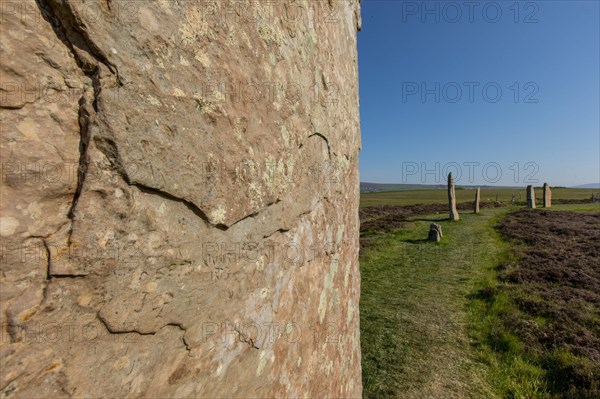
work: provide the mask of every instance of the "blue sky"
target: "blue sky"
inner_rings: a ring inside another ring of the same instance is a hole
[[[550,185],[573,185],[600,182],[600,33],[599,28],[600,14],[599,1],[549,1],[525,2],[503,1],[494,2],[363,0],[361,4],[363,25],[359,37],[359,65],[362,143],[360,158],[361,181],[393,183],[438,183],[449,170],[459,174],[461,184],[521,185],[547,181]]]

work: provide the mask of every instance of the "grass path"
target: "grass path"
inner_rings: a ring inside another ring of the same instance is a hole
[[[469,296],[477,285],[487,278],[493,278],[492,268],[499,263],[504,255],[504,245],[493,227],[495,221],[508,212],[509,208],[484,209],[481,215],[461,214],[461,220],[453,223],[438,216],[417,218],[400,231],[382,236],[376,240],[376,247],[369,249],[361,258],[362,291],[361,302],[361,323],[364,396],[370,398],[494,398],[488,366],[478,360],[469,334]],[[441,223],[444,234],[442,242],[437,244],[425,241],[431,221]]]

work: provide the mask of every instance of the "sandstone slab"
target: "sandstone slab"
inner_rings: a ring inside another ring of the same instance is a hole
[[[476,190],[474,205],[474,213],[476,213],[476,214],[480,212],[480,201],[481,195],[479,186]]]
[[[453,221],[459,220],[459,214],[456,207],[456,195],[455,190],[454,179],[451,172],[448,176],[448,186],[447,188],[448,192],[449,210],[450,220]]]
[[[142,1],[2,0],[1,65],[2,244],[0,390],[8,397],[360,397],[362,393],[359,332],[358,205],[359,198],[358,153],[360,146],[356,33],[360,25],[359,1],[308,2],[280,3],[209,1]]]
[[[550,188],[548,184],[544,182],[543,189],[543,208],[547,208],[551,207],[552,199],[552,193]]]
[[[527,207],[532,209],[536,208],[535,190],[534,189],[532,185],[528,185],[527,188]]]

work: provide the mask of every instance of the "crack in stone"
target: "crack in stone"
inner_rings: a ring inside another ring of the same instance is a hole
[[[228,228],[230,228],[237,224],[241,223],[242,222],[247,219],[252,219],[264,212],[268,208],[281,202],[281,201],[282,200],[278,199],[274,201],[269,203],[262,209],[258,211],[251,214],[247,215],[236,221],[232,223],[231,224]]]
[[[269,238],[275,234],[278,233],[282,233],[282,234],[287,232],[291,230],[287,228],[280,228],[278,229],[273,231],[265,235],[263,235],[263,239],[265,239]]]
[[[37,235],[31,235],[26,238],[29,239],[39,239],[42,243],[46,252],[47,258],[47,265],[46,280],[50,280],[50,279],[55,276],[50,273],[52,256],[50,246],[48,242],[51,236],[56,234],[64,228],[69,223],[73,224],[71,220],[70,220],[60,226],[56,231],[50,233],[45,236]]]
[[[111,327],[109,321],[107,320],[98,312],[97,315],[97,319],[104,325],[106,329],[109,333],[114,335],[131,334],[136,334],[142,336],[154,336],[163,329],[167,327],[176,327],[185,334],[182,337],[182,342],[188,352],[192,349],[189,344],[185,339],[186,328],[180,323],[171,322],[164,325],[154,331],[142,332],[136,329],[115,329]]]
[[[123,84],[117,66],[109,60],[105,52],[98,46],[94,42],[87,31],[80,27],[85,25],[83,21],[74,12],[72,4],[68,1],[62,2],[55,0],[36,0],[38,7],[46,19],[51,22],[58,37],[69,47],[78,63],[85,74],[89,76],[97,70],[97,64],[92,63],[88,60],[84,59],[76,49],[79,49],[92,56],[94,60],[103,64],[117,77],[117,82],[122,86]],[[56,32],[59,27],[63,31]]]
[[[128,175],[123,165],[116,143],[110,138],[96,136],[93,138],[97,148],[108,158],[113,167],[127,185],[131,187],[135,187],[145,194],[155,195],[168,200],[180,203],[184,205],[197,216],[204,221],[205,225],[225,231],[247,219],[254,218],[271,206],[281,203],[280,199],[267,204],[266,207],[257,212],[247,215],[232,223],[228,226],[222,223],[216,224],[211,223],[206,213],[193,202],[184,198],[178,197],[166,191],[153,187],[151,187],[137,181],[132,181]]]
[[[50,271],[51,269],[51,260],[52,256],[51,251],[46,239],[42,239],[42,242],[46,252],[47,256],[47,263],[46,268],[47,266],[46,276],[46,280],[51,280],[52,276]],[[47,283],[44,289],[45,290],[47,290]]]
[[[73,222],[75,209],[81,194],[88,169],[88,159],[87,154],[90,138],[90,125],[94,119],[90,111],[90,105],[96,114],[98,113],[98,98],[102,89],[100,79],[100,68],[99,63],[104,64],[112,73],[116,75],[117,81],[121,84],[118,70],[114,64],[110,62],[103,51],[92,41],[87,32],[78,26],[83,22],[78,20],[69,2],[57,4],[55,0],[36,0],[37,5],[43,17],[50,23],[57,37],[69,49],[81,70],[92,82],[93,99],[89,105],[88,100],[89,90],[85,90],[79,101],[78,120],[80,131],[78,178],[76,190],[67,217]],[[76,49],[91,55],[96,64],[87,59]],[[70,246],[73,230],[73,223],[68,234],[68,243]]]
[[[316,207],[322,203],[324,199],[329,202],[328,197],[325,197],[325,196],[317,200],[313,208],[303,212],[299,213],[296,218],[299,219],[302,217],[303,217],[312,213]]]
[[[90,133],[89,131],[91,115],[90,115],[86,98],[86,94],[85,92],[79,101],[79,113],[78,118],[80,130],[80,134],[79,151],[80,155],[77,174],[77,185],[70,209],[67,215],[69,219],[74,220],[74,212],[81,194],[88,169],[87,150],[89,146]],[[72,229],[70,229],[69,240],[70,244]]]
[[[126,183],[130,186],[136,187],[141,191],[147,194],[153,194],[172,201],[182,203],[196,215],[204,221],[206,225],[216,228],[222,231],[227,231],[236,225],[248,219],[252,219],[264,212],[268,208],[281,202],[280,198],[266,205],[266,207],[257,212],[247,215],[236,221],[232,222],[229,226],[222,223],[212,224],[206,214],[196,205],[190,201],[173,195],[165,191],[144,185],[138,182],[128,182],[126,179]]]
[[[49,279],[56,278],[74,279],[77,278],[83,278],[89,276],[86,274],[49,274]]]
[[[318,132],[316,132],[306,137],[308,138],[315,137],[315,136],[319,137],[324,140],[327,145],[329,159],[331,159],[331,150],[329,140],[322,134]]]
[[[235,326],[234,329],[238,334],[239,343],[240,342],[248,344],[251,348],[256,349],[261,349],[256,344],[254,340],[245,334],[241,332],[239,327]]]
[[[116,144],[112,139],[104,137],[99,137],[95,136],[94,139],[96,146],[107,158],[115,170],[127,185],[131,187],[135,187],[145,194],[155,195],[165,199],[185,205],[188,209],[202,220],[207,225],[223,231],[229,230],[228,226],[221,224],[212,224],[205,212],[192,202],[186,199],[178,197],[166,191],[153,187],[151,187],[139,182],[131,180],[123,166],[123,163]]]
[[[144,185],[140,183],[136,182],[127,182],[128,185],[138,188],[142,192],[146,194],[156,195],[160,197],[171,201],[180,203],[184,205],[192,212],[210,226],[214,227],[225,232],[229,227],[223,224],[214,224],[210,223],[209,219],[205,213],[197,206],[192,202],[182,198],[177,197],[165,191]]]
[[[122,80],[115,64],[111,62],[103,51],[93,41],[86,30],[80,28],[83,23],[75,14],[69,2],[59,3],[54,0],[36,0],[37,5],[45,19],[50,23],[56,35],[72,53],[80,69],[92,81],[92,101],[88,102],[89,89],[85,91],[79,101],[78,119],[80,130],[78,181],[73,200],[67,216],[70,220],[71,224],[68,235],[68,242],[70,246],[73,229],[73,223],[75,216],[75,210],[83,188],[88,169],[88,151],[90,139],[90,126],[98,112],[98,99],[102,89],[100,78],[101,71],[99,63],[105,65],[110,72],[114,74],[119,85],[123,86]],[[71,274],[54,275],[50,274],[51,262],[51,253],[46,237],[41,237],[48,256],[47,271],[47,280],[54,278],[76,278],[85,277],[85,275]],[[143,335],[153,335],[157,332],[145,334],[138,331],[113,331],[107,322],[98,313],[97,317],[111,334],[136,333]],[[179,200],[169,194],[136,184],[140,190],[150,192],[175,200]],[[207,220],[205,215],[193,204],[185,200],[181,201],[196,214]],[[183,325],[176,323],[169,323],[159,329],[169,326],[175,326],[185,332]],[[185,338],[181,338],[186,350],[190,350]],[[86,58],[85,54],[90,54],[91,60]],[[45,300],[47,288],[47,283],[44,295]],[[110,8],[110,1],[107,2]],[[122,176],[127,175],[121,172]]]

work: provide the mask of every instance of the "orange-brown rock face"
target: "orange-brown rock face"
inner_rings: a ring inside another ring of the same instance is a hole
[[[361,22],[358,1],[249,1],[1,0],[0,82],[2,179],[1,202],[1,294],[0,391],[6,397],[358,397],[362,396],[358,305],[360,286],[358,263],[358,152],[360,146],[356,34]]]

